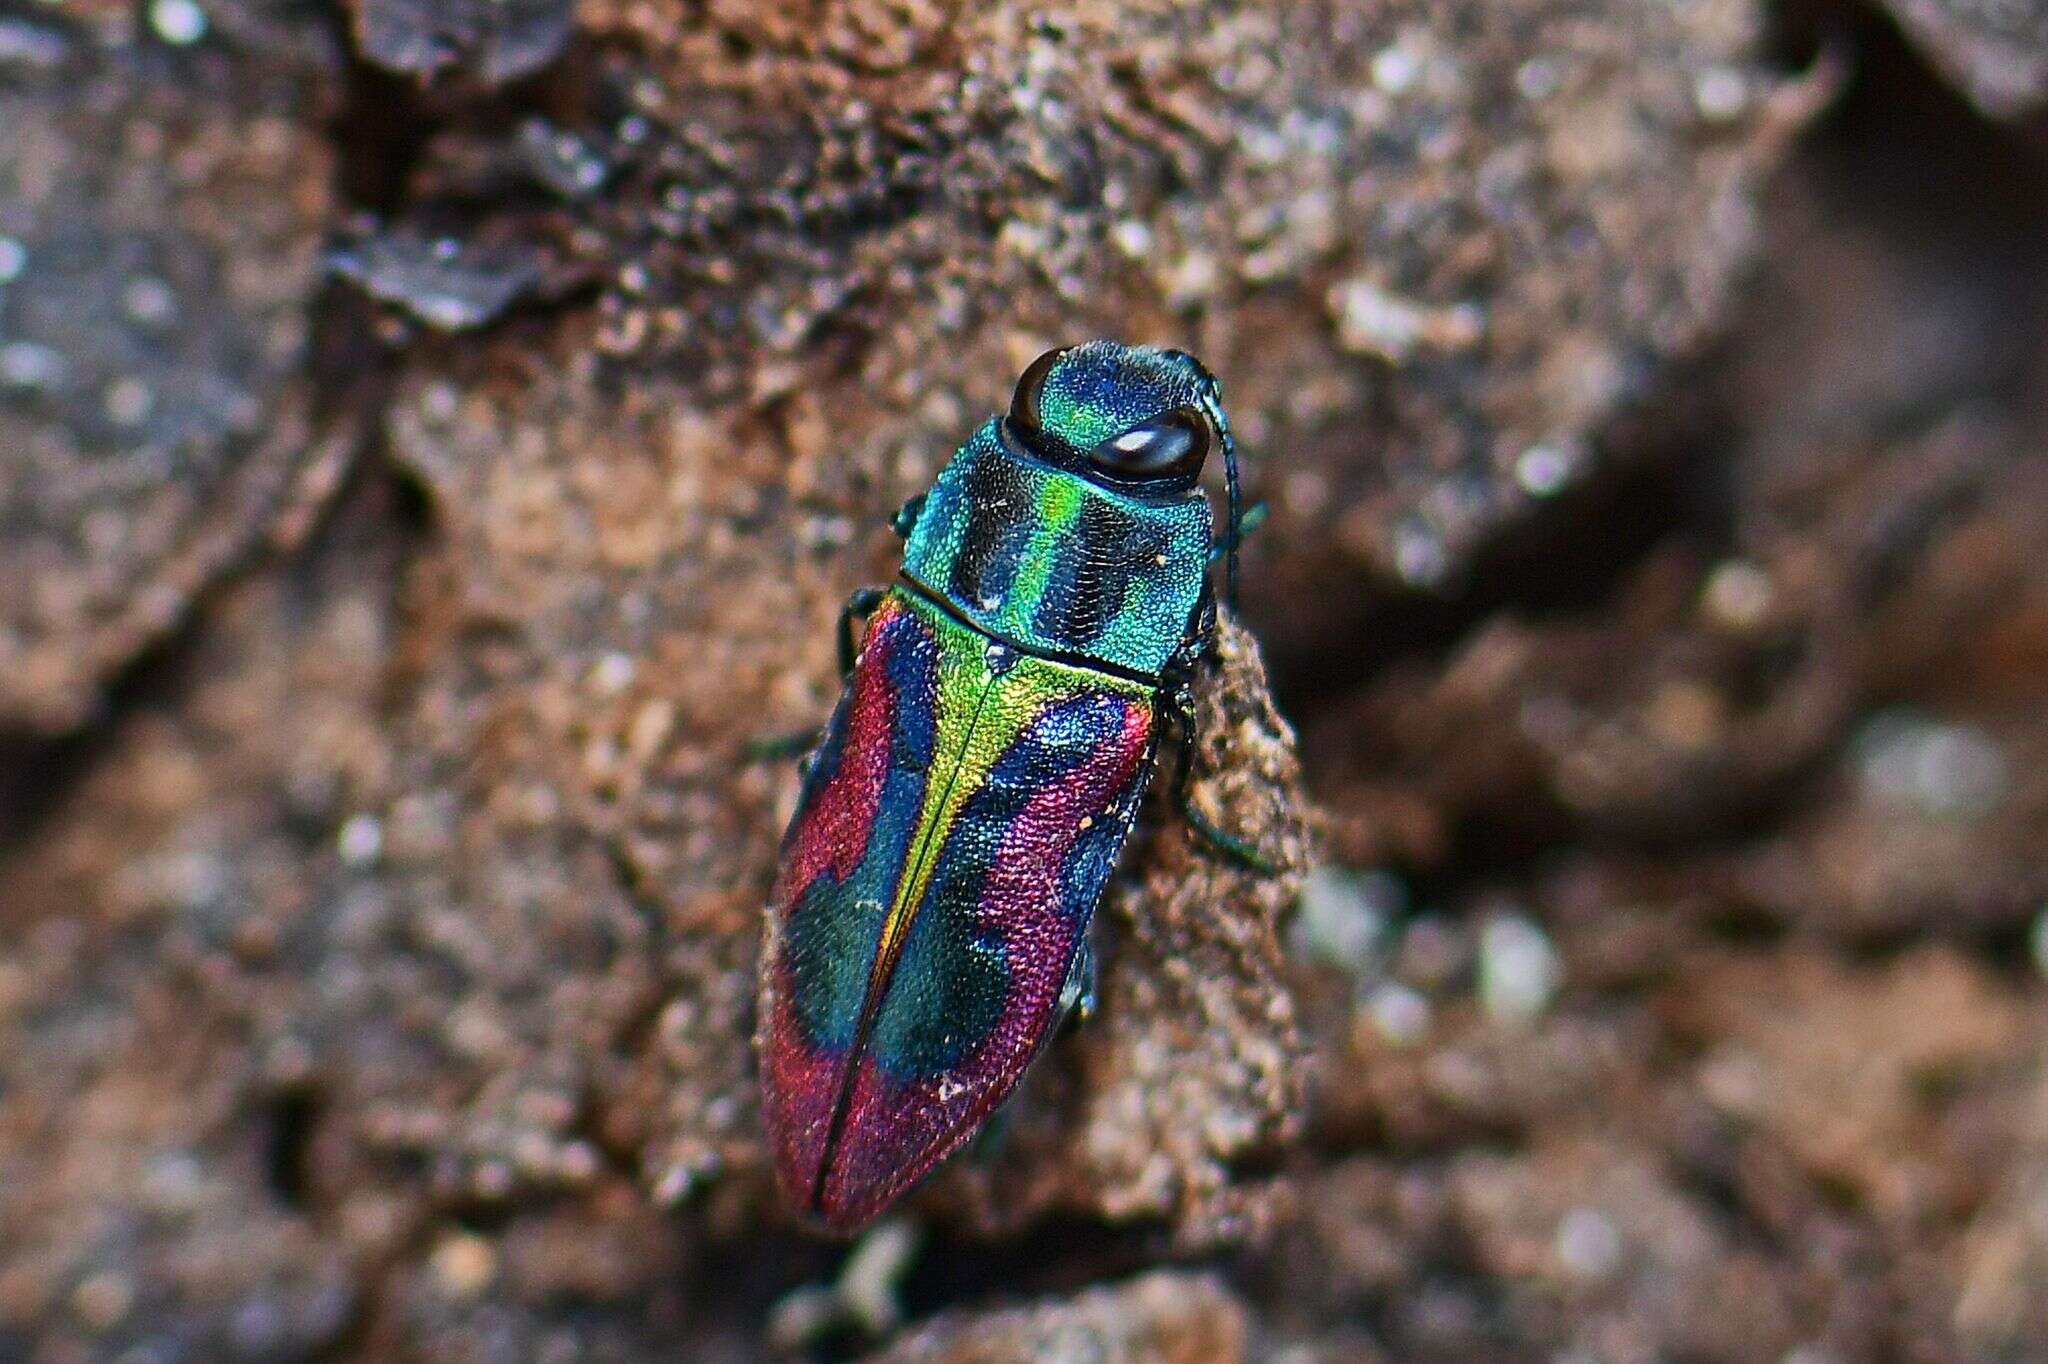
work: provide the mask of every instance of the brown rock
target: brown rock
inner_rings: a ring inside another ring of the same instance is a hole
[[[408,388],[393,411],[397,450],[426,477],[447,523],[447,546],[415,710],[418,737],[401,804],[467,812],[464,835],[406,865],[401,916],[441,916],[464,895],[453,875],[491,885],[543,876],[566,897],[555,910],[529,890],[462,917],[477,960],[433,1029],[475,1019],[478,1046],[457,1049],[480,1097],[541,1087],[587,1097],[564,1104],[564,1118],[594,1103],[599,1140],[639,1168],[654,1198],[671,1203],[725,1178],[757,1191],[760,1160],[747,1038],[761,907],[796,773],[745,758],[752,742],[816,725],[835,688],[831,605],[862,577],[833,546],[850,538],[847,520],[811,512],[778,537],[740,531],[788,494],[744,481],[775,458],[750,419],[656,389],[619,411],[595,401],[596,368],[585,360],[561,376],[464,394],[438,379]],[[1277,924],[1294,884],[1225,870],[1175,837],[1133,849],[1130,892],[1111,899],[1101,1036],[1076,1048],[1085,1082],[1063,1060],[1048,1103],[1020,1113],[1007,1160],[942,1182],[985,1224],[1013,1223],[1054,1201],[1116,1216],[1166,1218],[1196,1240],[1243,1234],[1248,1207],[1229,1165],[1275,1147],[1291,1132],[1300,1070],[1288,1004],[1278,980]],[[1245,637],[1231,631],[1202,702],[1212,776],[1196,784],[1196,798],[1290,869],[1305,859],[1301,806],[1288,745]],[[419,1078],[393,1074],[406,1110],[428,1105],[414,1138],[468,1173],[523,1186],[508,1125],[484,1108],[442,1114]],[[563,964],[580,959],[593,977],[564,976]],[[819,436],[798,425],[799,451]]]
[[[346,982],[307,974],[320,937],[368,910],[349,872],[351,813],[389,770],[375,703],[388,637],[388,556],[376,542],[341,533],[294,571],[275,569],[220,594],[188,650],[104,738],[105,749],[0,868],[0,1170],[0,1341],[40,1340],[51,1358],[114,1358],[128,1352],[295,1358],[333,1347],[355,1320],[366,1288],[351,1252],[385,1247],[406,1229],[400,1216],[362,1246],[318,1216],[342,1196],[324,1141],[326,1047],[305,1029],[314,999]]]
[[[1955,83],[1983,113],[1993,118],[2014,119],[2034,114],[2048,98],[2048,9],[2035,0],[1887,0],[1886,8],[1951,81]]]
[[[93,30],[10,19],[24,68],[0,96],[0,340],[0,446],[9,452],[0,481],[0,724],[58,733],[90,716],[106,678],[183,620],[197,596],[272,527],[291,524],[288,503],[318,503],[334,486],[351,451],[347,425],[318,422],[305,377],[320,240],[329,226],[333,158],[312,127],[319,87],[304,55],[264,27],[231,12],[229,32],[273,45],[232,56],[182,30],[152,41],[110,21]]]
[[[485,87],[494,86],[532,74],[556,58],[571,38],[574,6],[566,0],[516,0],[512,3],[422,3],[418,0],[355,0],[352,9],[354,39],[364,58],[378,66],[426,83],[462,75]]]
[[[1938,1135],[1945,1109],[1977,1085],[1993,1081],[2023,1040],[2032,1013],[1993,977],[1947,950],[1929,947],[1877,969],[1851,970],[1810,954],[1785,954],[1778,961],[1736,961],[1719,971],[1696,970],[1687,986],[1681,1030],[1718,1039],[1697,1067],[1698,1088],[1715,1109],[1786,1153],[1809,1178],[1853,1198],[1881,1225],[1952,1214],[1975,1196],[1968,1168],[1945,1158]]]
[[[871,1359],[878,1364],[1033,1364],[1038,1361],[1087,1359],[1109,1364],[1225,1364],[1247,1358],[1248,1325],[1244,1309],[1215,1277],[1157,1271],[1120,1286],[1092,1289],[1069,1300],[1022,1308],[962,1314],[934,1321]]]

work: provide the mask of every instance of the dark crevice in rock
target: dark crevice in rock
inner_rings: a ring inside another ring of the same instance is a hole
[[[270,1191],[287,1208],[305,1212],[311,1205],[314,1193],[313,1147],[325,1105],[317,1090],[309,1086],[296,1086],[278,1093],[268,1102],[264,1149],[264,1165]]]
[[[1504,613],[1528,620],[1595,615],[1648,551],[1677,536],[1706,550],[1725,542],[1733,510],[1725,459],[1707,435],[1727,425],[1728,416],[1703,397],[1712,362],[1699,361],[1673,379],[1668,392],[1643,405],[1640,416],[1619,418],[1595,460],[1603,473],[1529,509],[1475,551],[1450,592],[1333,592],[1322,602],[1324,649],[1270,654],[1276,696],[1285,715],[1302,723],[1364,686],[1389,666],[1404,661],[1442,662],[1482,624]]]

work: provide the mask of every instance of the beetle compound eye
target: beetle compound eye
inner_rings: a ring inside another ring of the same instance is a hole
[[[1099,469],[1118,478],[1147,480],[1186,477],[1198,474],[1213,442],[1213,433],[1207,418],[1193,409],[1181,408],[1099,443],[1090,453],[1090,461]]]
[[[1040,403],[1046,380],[1068,348],[1056,348],[1041,355],[1025,370],[1017,385],[1007,419],[1013,434],[1029,448],[1038,453],[1045,453],[1046,442]]]

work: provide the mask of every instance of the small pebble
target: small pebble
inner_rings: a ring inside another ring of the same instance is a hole
[[[150,1159],[144,1169],[141,1189],[142,1201],[153,1213],[169,1216],[189,1214],[202,1209],[207,1191],[206,1173],[197,1158],[185,1150],[159,1154]]]
[[[1748,102],[1747,84],[1741,73],[1726,67],[1715,67],[1701,74],[1695,85],[1695,104],[1703,118],[1716,123],[1727,123],[1740,116]]]
[[[1153,235],[1150,227],[1139,219],[1124,219],[1115,224],[1111,233],[1113,241],[1123,254],[1132,259],[1141,259],[1150,252],[1153,242]]]
[[[125,427],[137,427],[145,421],[154,407],[154,395],[148,386],[139,379],[128,377],[116,381],[108,386],[103,396],[102,405],[108,419],[117,425]]]
[[[1770,576],[1764,569],[1749,561],[1736,559],[1722,562],[1709,575],[1703,594],[1703,604],[1710,615],[1724,626],[1736,629],[1752,629],[1764,620],[1772,604],[1773,586]]]
[[[1560,85],[1560,75],[1554,62],[1539,57],[1526,60],[1518,67],[1515,78],[1517,91],[1527,100],[1540,101],[1556,93]]]
[[[1372,60],[1370,70],[1373,83],[1381,92],[1397,95],[1405,92],[1413,87],[1421,74],[1421,64],[1413,55],[1397,43],[1380,51]]]
[[[27,260],[27,251],[20,242],[10,237],[0,236],[0,284],[14,281],[23,273]]]
[[[602,655],[593,666],[590,677],[592,687],[602,696],[617,696],[631,686],[637,671],[635,660],[630,654],[614,651]]]
[[[1517,459],[1515,473],[1518,484],[1532,496],[1545,497],[1555,494],[1565,486],[1571,476],[1574,461],[1563,448],[1550,444],[1538,444],[1528,448]]]
[[[1613,1273],[1620,1264],[1623,1248],[1621,1236],[1611,1220],[1603,1213],[1593,1208],[1581,1206],[1570,1209],[1560,1221],[1556,1235],[1556,1251],[1561,1262],[1574,1274],[1586,1279],[1604,1279]]]
[[[765,1332],[771,1348],[782,1354],[799,1354],[831,1331],[840,1319],[842,1305],[831,1287],[813,1284],[794,1289],[775,1303],[768,1316]]]
[[[914,1225],[900,1218],[883,1222],[865,1234],[849,1253],[834,1286],[806,1285],[786,1295],[770,1312],[768,1338],[783,1352],[800,1352],[828,1333],[849,1326],[872,1339],[889,1334],[901,1323],[902,1310],[898,1295],[900,1282],[918,1248],[919,1238]]]
[[[28,342],[15,342],[0,347],[0,384],[26,389],[52,388],[61,382],[69,369],[63,357],[48,347]]]
[[[382,852],[383,832],[380,821],[373,815],[364,813],[353,816],[342,825],[337,841],[339,855],[344,865],[353,868],[362,868],[373,864]]]
[[[1352,353],[1375,355],[1395,364],[1408,360],[1422,339],[1429,323],[1424,309],[1414,303],[1391,294],[1366,279],[1356,278],[1339,283],[1330,293],[1329,303],[1337,315],[1339,344]]]
[[[1497,913],[1488,919],[1481,931],[1479,947],[1479,993],[1483,1007],[1497,1023],[1522,1023],[1534,1019],[1549,1007],[1561,982],[1561,961],[1544,931],[1533,921],[1517,913]]]
[[[205,12],[192,0],[152,0],[147,13],[151,27],[164,42],[179,46],[194,44],[206,34],[208,24]]]
[[[1910,809],[1931,818],[1967,819],[1982,816],[1997,806],[2006,794],[2009,774],[2006,759],[1996,743],[1982,731],[1968,724],[1942,722],[1912,710],[1883,711],[1862,725],[1851,746],[1859,783],[1866,798]]]
[[[1385,1041],[1396,1046],[1411,1046],[1423,1040],[1429,1028],[1432,1013],[1428,999],[1414,989],[1396,982],[1385,982],[1374,988],[1366,999],[1366,1009],[1377,1033]]]
[[[873,1228],[859,1241],[845,1263],[836,1292],[848,1311],[869,1335],[879,1337],[891,1332],[901,1320],[902,1310],[898,1297],[899,1285],[918,1249],[919,1237],[912,1222],[894,1218]]]
[[[175,297],[165,281],[151,277],[144,277],[130,281],[122,291],[122,310],[131,320],[144,325],[161,325],[172,317],[175,307]]]
[[[1398,878],[1382,870],[1361,874],[1331,864],[1312,868],[1303,881],[1299,904],[1300,912],[1294,923],[1294,945],[1305,955],[1358,976],[1371,966],[1384,940],[1390,920],[1405,904],[1405,892]]]
[[[1394,530],[1393,549],[1396,572],[1405,583],[1418,588],[1434,587],[1441,584],[1450,569],[1449,553],[1441,537],[1424,524],[1406,520]]]
[[[564,198],[578,198],[593,192],[602,186],[611,171],[607,162],[589,142],[575,133],[559,129],[544,118],[531,118],[521,125],[519,133],[520,144],[536,177]]]
[[[465,1299],[477,1296],[489,1286],[497,1273],[497,1255],[491,1244],[483,1237],[468,1232],[455,1232],[444,1237],[435,1247],[430,1257],[429,1268],[435,1280],[444,1293],[453,1298]]]

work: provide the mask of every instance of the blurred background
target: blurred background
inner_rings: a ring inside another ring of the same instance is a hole
[[[0,1360],[837,1360],[2038,1360],[2048,1329],[2048,14],[2035,0],[1338,0],[1297,4],[1084,0],[0,0]],[[1202,805],[1289,858],[1282,877],[1251,879],[1194,853],[1158,799],[1102,912],[1103,1013],[1041,1063],[1002,1148],[951,1166],[854,1248],[805,1235],[766,1179],[749,1045],[761,907],[797,777],[749,746],[818,724],[837,691],[830,621],[849,589],[893,571],[887,522],[1046,346],[1100,335],[1187,347],[1218,373],[1267,522],[1246,550],[1243,636],[1205,688]]]

